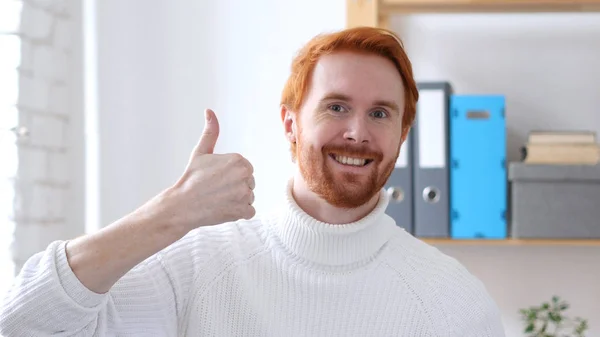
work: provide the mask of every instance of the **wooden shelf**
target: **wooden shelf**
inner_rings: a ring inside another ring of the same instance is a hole
[[[347,0],[347,27],[368,26],[388,28],[390,16],[396,14],[439,13],[531,13],[558,12],[600,12],[600,0]]]
[[[388,14],[405,13],[454,13],[458,12],[462,13],[477,12],[518,12],[526,13],[531,12],[594,12],[600,10],[600,1],[596,0],[469,0],[382,0],[380,6],[380,13]]]
[[[431,238],[421,238],[421,240],[432,245],[441,246],[441,245],[460,246],[593,246],[600,247],[600,239],[502,239],[498,240],[490,239],[475,239],[471,240],[465,239]]]

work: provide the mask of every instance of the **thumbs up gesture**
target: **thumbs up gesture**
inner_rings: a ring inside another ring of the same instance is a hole
[[[205,112],[206,123],[202,136],[191,154],[188,164],[183,174],[179,179],[166,193],[163,197],[163,207],[168,207],[165,213],[170,214],[170,223],[180,226],[186,231],[202,226],[208,226],[241,219],[250,219],[256,214],[253,206],[255,181],[253,175],[253,168],[249,161],[239,154],[213,154],[219,134],[219,125],[216,114],[208,108]]]

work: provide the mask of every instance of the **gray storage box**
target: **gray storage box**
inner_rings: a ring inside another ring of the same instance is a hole
[[[571,239],[600,238],[600,165],[536,165],[514,162],[509,165],[508,177],[511,184],[510,200],[511,210],[511,235],[515,238],[529,238],[533,239],[542,238]]]

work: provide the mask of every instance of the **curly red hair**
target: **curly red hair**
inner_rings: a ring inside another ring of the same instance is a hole
[[[393,31],[381,28],[367,27],[355,27],[332,33],[318,35],[312,39],[301,49],[293,60],[291,67],[291,73],[285,84],[281,98],[281,104],[294,111],[299,111],[306,96],[314,68],[320,57],[324,55],[339,51],[351,51],[374,54],[384,57],[393,62],[401,76],[405,89],[405,103],[402,124],[402,137],[406,136],[414,121],[416,113],[416,105],[419,95],[416,83],[413,77],[412,65],[404,49],[403,43]],[[291,151],[295,154],[294,143]]]

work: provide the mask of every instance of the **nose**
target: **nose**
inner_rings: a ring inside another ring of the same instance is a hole
[[[348,141],[356,144],[369,143],[370,139],[369,133],[367,127],[367,122],[362,118],[358,116],[354,116],[348,119],[346,129],[344,133],[344,138]]]

